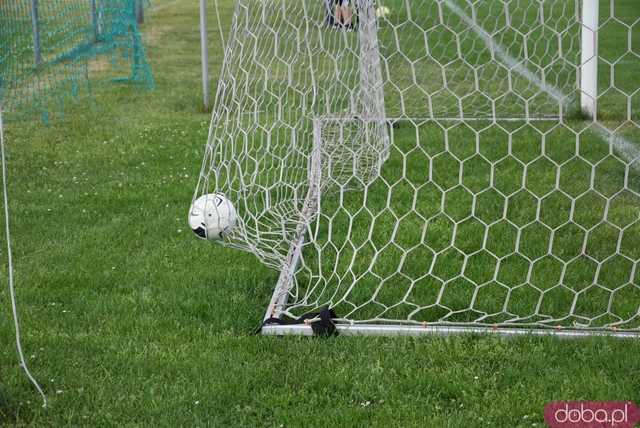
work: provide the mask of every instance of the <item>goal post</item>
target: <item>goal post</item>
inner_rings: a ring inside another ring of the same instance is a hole
[[[633,72],[633,59],[597,34],[604,27],[619,40],[633,38],[635,17],[615,17],[615,13],[634,13],[612,7],[605,12],[617,19],[599,18],[598,2],[591,0],[353,0],[353,26],[339,21],[323,0],[236,0],[196,195],[221,191],[237,208],[238,225],[223,244],[251,253],[274,271],[274,291],[265,314],[264,334],[311,334],[314,313],[331,308],[338,331],[345,334],[409,335],[470,333],[543,334],[571,337],[602,335],[640,337],[640,122],[634,120],[634,86],[620,77]],[[612,66],[611,90],[598,95],[598,62],[602,54]],[[596,101],[606,114],[606,122],[596,114]]]
[[[598,75],[598,40],[599,18],[599,0],[582,0],[582,18],[581,41],[581,63],[580,84],[581,104],[582,112],[587,116],[595,119],[597,115]]]
[[[208,39],[207,13],[206,0],[200,0],[199,8],[200,18],[200,34],[201,56],[201,74],[202,80],[203,102],[204,109],[210,109],[209,69]]]

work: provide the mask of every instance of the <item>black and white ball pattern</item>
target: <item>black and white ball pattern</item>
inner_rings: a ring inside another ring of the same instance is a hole
[[[235,227],[237,219],[237,215],[234,205],[223,194],[219,193],[204,194],[198,198],[192,203],[189,214],[189,225],[195,234],[201,239],[214,240],[222,240],[232,232]]]

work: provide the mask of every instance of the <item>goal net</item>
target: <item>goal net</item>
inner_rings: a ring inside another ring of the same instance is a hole
[[[130,82],[144,88],[153,88],[154,82],[150,65],[147,60],[140,30],[135,16],[135,6],[144,0],[13,0],[0,2],[0,104],[9,119],[37,116],[41,116],[45,123],[51,119],[63,116],[70,100],[83,99],[94,100],[98,83]]]
[[[465,331],[542,332],[577,335],[607,332],[629,335],[640,334],[640,118],[638,28],[640,13],[632,0],[353,0],[345,14],[330,0],[236,0],[197,193],[223,192],[238,208],[238,226],[224,244],[251,252],[279,274],[266,318],[294,319],[326,307],[335,310],[340,331],[358,333],[405,333]],[[263,333],[309,333],[309,326],[264,325]]]

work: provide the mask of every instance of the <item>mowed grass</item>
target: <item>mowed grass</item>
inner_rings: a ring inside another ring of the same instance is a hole
[[[12,342],[13,338],[6,289],[2,289],[3,314],[0,325],[0,424],[24,426],[319,426],[542,426],[543,405],[554,399],[597,399],[640,400],[640,390],[632,378],[640,371],[639,342],[604,339],[562,341],[549,338],[500,339],[484,337],[461,337],[418,339],[337,337],[329,340],[253,336],[270,296],[278,274],[260,265],[252,255],[197,241],[186,228],[186,213],[200,165],[210,115],[200,109],[197,5],[185,0],[156,2],[144,28],[157,86],[155,92],[139,92],[125,85],[99,89],[97,110],[81,103],[48,128],[37,122],[11,122],[7,128],[10,187],[18,294],[23,323],[23,339],[31,369],[44,384],[51,407],[42,411],[36,394],[19,370]],[[221,58],[217,40],[212,36],[212,74],[218,74]],[[221,13],[228,23],[232,4],[225,0]]]

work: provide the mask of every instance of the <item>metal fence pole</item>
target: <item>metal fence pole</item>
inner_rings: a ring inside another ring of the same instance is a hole
[[[40,65],[42,61],[41,48],[40,31],[39,27],[38,6],[38,0],[31,0],[31,11],[33,39],[34,53],[35,64],[36,66]]]
[[[201,47],[202,77],[204,107],[207,109],[210,107],[209,92],[209,72],[208,49],[207,23],[206,0],[200,0],[200,25]]]
[[[99,27],[98,14],[96,0],[91,0],[91,4],[92,22],[94,33],[94,38],[96,42],[99,40],[100,30],[99,32]]]
[[[145,0],[135,0],[135,10],[137,23],[140,24],[144,23],[144,8],[143,1]]]

